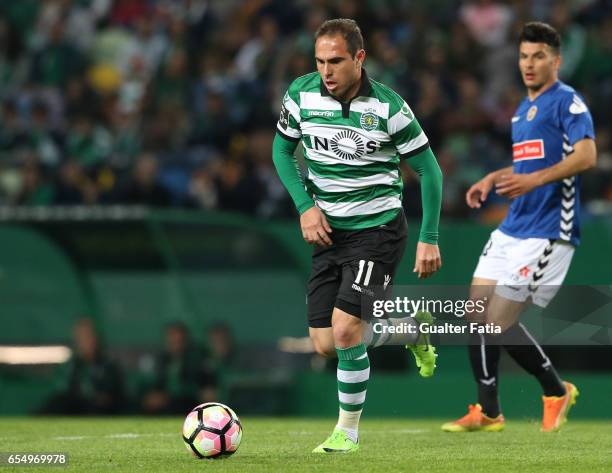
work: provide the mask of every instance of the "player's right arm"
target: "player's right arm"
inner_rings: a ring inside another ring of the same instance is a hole
[[[294,154],[301,136],[301,132],[299,128],[299,108],[288,92],[284,97],[279,120],[277,126],[277,133],[273,143],[272,156],[275,167],[282,183],[289,193],[300,216],[300,224],[304,240],[308,243],[329,246],[332,242],[328,235],[332,231],[323,212],[317,207],[311,197],[306,191],[300,173],[297,161]]]
[[[467,205],[471,208],[480,208],[482,204],[486,201],[488,194],[503,175],[511,174],[513,171],[513,166],[509,166],[490,173],[483,178],[471,186],[466,193],[466,199]]]

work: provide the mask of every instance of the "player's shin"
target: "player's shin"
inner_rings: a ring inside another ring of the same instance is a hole
[[[541,347],[521,323],[517,323],[508,329],[499,337],[508,353],[520,366],[535,377],[540,382],[545,396],[562,396],[566,394],[566,388],[556,371],[550,360],[546,355]]]
[[[492,337],[480,334],[478,335],[474,334],[471,338],[469,347],[468,348],[470,361],[475,380],[478,387],[478,402],[482,407],[483,413],[490,418],[496,418],[501,412],[498,391],[498,366],[500,357],[501,349]]]
[[[339,418],[336,428],[344,431],[354,442],[358,442],[358,426],[365,399],[370,370],[370,366],[365,344],[362,343],[348,348],[336,348],[338,359],[337,377],[338,383],[339,411]]]

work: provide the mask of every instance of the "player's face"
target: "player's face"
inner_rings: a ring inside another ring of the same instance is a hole
[[[315,46],[315,57],[318,71],[326,87],[331,94],[341,100],[346,100],[352,98],[351,95],[357,92],[361,75],[361,68],[366,55],[363,49],[358,51],[353,58],[348,50],[346,42],[340,35],[334,35],[332,36],[322,36],[317,39]]]
[[[521,42],[519,50],[519,66],[525,86],[534,92],[553,84],[557,79],[557,75],[560,64],[560,56],[548,45],[543,43]]]

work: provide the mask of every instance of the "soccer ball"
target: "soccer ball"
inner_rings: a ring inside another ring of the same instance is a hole
[[[195,456],[199,458],[211,458],[221,456],[228,456],[234,453],[239,447],[242,436],[242,427],[239,419],[235,412],[227,406],[219,403],[205,403],[197,406],[188,414],[183,425],[182,435],[187,448]]]

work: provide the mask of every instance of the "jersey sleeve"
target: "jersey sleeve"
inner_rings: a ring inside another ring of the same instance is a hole
[[[588,138],[594,139],[595,137],[593,120],[588,108],[582,99],[576,94],[568,94],[561,102],[561,107],[560,114],[562,129],[567,136],[571,145],[583,139]]]
[[[300,120],[299,93],[295,93],[292,85],[286,93],[285,93],[281,107],[280,115],[277,124],[277,131],[288,140],[297,141],[301,138]]]
[[[428,139],[409,107],[404,100],[399,110],[388,119],[388,132],[394,144],[400,155],[405,158],[413,156],[423,151],[429,147]]]

